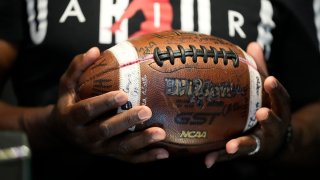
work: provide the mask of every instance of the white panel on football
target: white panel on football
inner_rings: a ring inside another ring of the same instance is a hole
[[[249,109],[247,122],[245,127],[243,131],[247,131],[251,128],[257,123],[255,114],[258,109],[261,108],[262,104],[262,90],[263,86],[261,77],[258,71],[257,70],[257,66],[253,58],[239,47],[238,47],[243,53],[245,57],[246,58],[239,58],[239,60],[243,63],[247,64],[248,66],[250,81],[250,90]]]
[[[109,49],[112,52],[116,58],[118,62],[120,67],[119,70],[119,81],[120,86],[119,88],[128,94],[128,100],[133,104],[131,105],[135,106],[140,104],[141,83],[140,66],[137,60],[138,59],[138,55],[134,47],[130,42],[126,41],[124,41]],[[118,112],[124,111],[120,108],[118,108]]]
[[[250,76],[250,92],[249,109],[247,122],[245,127],[243,131],[246,131],[251,128],[257,123],[255,114],[258,109],[261,108],[262,104],[262,89],[263,87],[261,77],[257,70],[255,69],[250,65],[248,65],[249,72]]]
[[[255,115],[257,110],[262,106],[262,90],[263,86],[261,77],[258,71],[257,70],[257,66],[253,58],[239,47],[238,47],[243,53],[245,57],[246,58],[239,58],[239,60],[243,63],[247,64],[248,66],[250,81],[250,97],[248,117],[246,125],[243,131],[246,131],[253,127],[256,123],[256,119]]]

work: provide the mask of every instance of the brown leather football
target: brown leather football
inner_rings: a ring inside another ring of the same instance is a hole
[[[118,44],[104,51],[98,61],[87,69],[80,78],[79,85],[79,98],[84,99],[104,93],[120,89],[127,93],[129,99],[128,103],[117,110],[118,114],[136,105],[145,105],[151,108],[153,115],[151,119],[145,123],[131,128],[130,131],[137,131],[152,126],[162,127],[166,132],[166,139],[157,145],[165,146],[170,152],[180,154],[199,153],[224,148],[226,141],[233,137],[245,132],[256,125],[255,111],[266,102],[263,89],[263,83],[264,79],[260,74],[253,59],[236,45],[217,37],[194,32],[174,31],[165,31],[138,36]]]

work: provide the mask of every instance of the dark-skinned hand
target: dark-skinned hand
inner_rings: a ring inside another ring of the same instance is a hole
[[[286,90],[276,78],[268,75],[262,49],[258,43],[252,41],[247,48],[247,53],[252,56],[256,63],[260,73],[267,76],[264,82],[264,88],[268,95],[271,103],[271,107],[262,107],[256,112],[257,126],[254,127],[250,133],[230,140],[226,143],[225,149],[212,152],[207,154],[205,158],[205,164],[209,169],[215,162],[226,161],[241,157],[247,157],[259,159],[266,159],[270,158],[279,151],[286,138],[287,130],[291,120],[290,103],[290,98]],[[260,141],[260,147],[256,153],[252,154],[258,146],[256,138]]]
[[[110,92],[90,98],[78,101],[76,91],[78,80],[82,73],[100,56],[99,48],[93,47],[84,54],[77,55],[73,60],[66,71],[63,75],[60,80],[59,98],[53,110],[49,119],[49,126],[55,129],[55,131],[60,137],[64,138],[69,142],[78,146],[93,154],[113,157],[125,161],[135,163],[153,161],[159,159],[167,158],[169,154],[165,149],[158,148],[142,151],[140,150],[154,143],[163,140],[166,135],[163,129],[156,127],[149,128],[141,132],[125,133],[132,126],[148,120],[152,115],[151,109],[146,106],[137,106],[127,111],[109,116],[102,116],[126,103],[128,100],[126,93],[119,91]]]

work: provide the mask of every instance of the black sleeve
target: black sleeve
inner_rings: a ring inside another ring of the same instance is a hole
[[[20,0],[1,0],[0,3],[0,39],[8,40],[9,41],[14,43],[18,43],[21,42],[23,34],[22,17],[23,13],[22,12],[22,1]]]
[[[277,78],[284,86],[288,91],[290,95],[292,103],[292,110],[294,111],[302,107],[307,104],[320,100],[320,86],[319,79],[320,55],[318,46],[317,33],[314,21],[313,6],[312,1],[296,0],[275,0],[273,1],[275,9],[274,15],[275,19],[276,27],[273,32],[274,36],[270,58],[268,62],[269,73]]]

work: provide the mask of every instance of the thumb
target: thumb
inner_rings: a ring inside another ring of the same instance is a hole
[[[260,72],[261,72],[265,75],[269,75],[268,74],[266,63],[265,61],[262,47],[256,42],[251,42],[247,47],[247,53],[252,56],[255,61]]]

